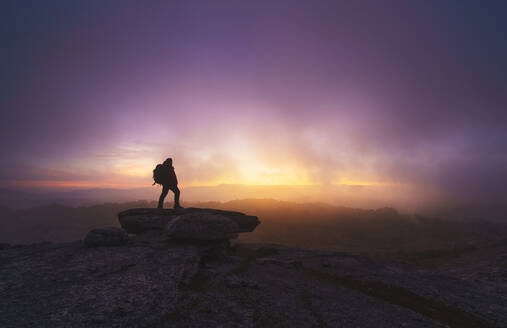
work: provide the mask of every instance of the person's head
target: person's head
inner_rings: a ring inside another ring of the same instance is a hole
[[[164,162],[163,164],[165,165],[172,166],[172,158],[167,158]]]

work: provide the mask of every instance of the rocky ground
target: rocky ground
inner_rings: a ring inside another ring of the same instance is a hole
[[[399,260],[408,263],[414,267],[419,267],[431,271],[465,280],[478,280],[492,282],[500,284],[507,284],[507,239],[488,241],[464,247],[421,252],[409,253],[403,256],[399,256]]]
[[[177,240],[168,236],[167,230],[151,229],[117,242],[118,246],[92,246],[80,241],[58,244],[48,243],[14,246],[4,245],[0,251],[0,327],[480,327],[507,327],[507,285],[505,281],[447,274],[444,268],[440,271],[412,267],[400,262],[378,261],[347,253],[299,249],[275,245],[238,243],[225,241]],[[194,229],[198,235],[202,236],[202,230]]]

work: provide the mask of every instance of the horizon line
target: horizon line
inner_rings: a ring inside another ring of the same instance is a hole
[[[64,191],[102,189],[127,190],[151,188],[155,186],[150,184],[144,185],[145,184],[106,183],[82,181],[65,181],[43,180],[19,180],[15,181],[0,182],[0,189],[17,190],[22,190],[28,188],[33,189],[33,188],[46,190],[51,189],[58,189]],[[354,182],[350,181],[349,183],[336,183],[290,184],[261,184],[239,183],[198,184],[179,184],[180,188],[184,189],[188,188],[239,187],[316,187],[337,186],[360,187],[376,187],[401,186],[405,184],[399,183],[371,182]]]

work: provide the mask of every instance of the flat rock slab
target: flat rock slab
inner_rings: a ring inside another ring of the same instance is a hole
[[[120,224],[127,232],[136,234],[151,230],[162,230],[174,219],[179,216],[188,214],[217,215],[221,215],[228,218],[237,224],[237,229],[236,233],[249,232],[253,231],[260,222],[257,216],[246,215],[240,212],[203,208],[162,209],[152,208],[134,208],[119,213],[118,215]]]

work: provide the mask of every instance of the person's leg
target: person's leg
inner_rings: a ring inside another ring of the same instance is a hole
[[[167,194],[168,194],[169,188],[168,186],[163,186],[163,188],[160,197],[159,196],[158,208],[163,208],[164,200]]]
[[[178,187],[176,186],[175,186],[170,189],[174,192],[174,208],[181,208],[181,207],[179,203],[180,191]]]

